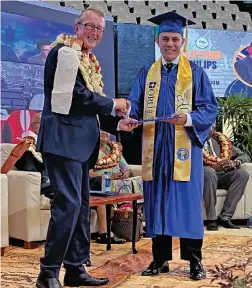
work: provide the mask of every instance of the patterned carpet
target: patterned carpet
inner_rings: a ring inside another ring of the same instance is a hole
[[[112,250],[107,252],[104,245],[92,243],[91,247],[92,253],[92,267],[88,268],[91,274],[95,276],[107,276],[111,279],[109,285],[102,287],[115,287],[132,288],[136,287],[143,288],[182,288],[193,287],[197,288],[217,287],[221,287],[218,280],[211,283],[212,274],[209,270],[214,268],[215,264],[227,266],[245,261],[252,257],[252,237],[241,236],[219,235],[205,234],[203,253],[203,263],[207,273],[207,279],[197,282],[188,279],[189,271],[188,263],[179,259],[179,244],[178,239],[174,239],[173,244],[173,260],[170,264],[171,273],[162,276],[148,277],[141,277],[139,273],[147,267],[152,258],[151,253],[151,243],[150,239],[143,239],[136,243],[139,253],[136,255],[131,254],[131,243],[127,243],[122,245],[112,245]],[[36,278],[39,271],[39,259],[43,252],[43,243],[38,248],[30,250],[26,250],[20,247],[11,246],[6,248],[5,255],[1,260],[1,287],[20,288],[26,288],[35,287]],[[252,263],[247,265],[245,272],[238,270],[233,273],[242,276],[252,271]],[[60,274],[60,279],[63,280],[64,273],[63,268]]]

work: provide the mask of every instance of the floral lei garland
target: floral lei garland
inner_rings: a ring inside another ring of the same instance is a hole
[[[212,166],[216,164],[217,162],[221,162],[223,160],[230,160],[232,156],[232,143],[228,137],[219,132],[215,132],[213,136],[217,138],[217,140],[220,144],[221,148],[221,157],[216,157],[206,148],[208,147],[204,147],[203,152],[203,160],[204,164]]]
[[[121,158],[122,154],[122,147],[121,143],[113,141],[109,141],[107,144],[111,151],[109,155],[105,155],[103,158],[98,159],[94,168],[97,170],[106,169],[114,167],[118,164]]]
[[[54,47],[59,44],[63,44],[64,45],[72,48],[77,51],[77,55],[78,55],[80,62],[79,70],[80,68],[80,70],[87,87],[89,91],[95,92],[103,96],[106,96],[103,92],[103,87],[104,85],[102,79],[101,68],[98,61],[93,53],[89,52],[88,56],[82,52],[83,42],[81,39],[70,37],[69,35],[65,34],[61,34],[57,37],[55,42],[51,44],[51,47]]]
[[[36,151],[36,145],[32,143],[28,149],[33,155],[40,163],[44,163],[43,162],[42,154],[41,153]]]

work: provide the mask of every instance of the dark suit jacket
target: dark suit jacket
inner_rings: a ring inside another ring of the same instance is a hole
[[[45,64],[44,81],[44,89],[45,99],[37,145],[37,151],[44,153],[48,152],[57,155],[72,159],[77,161],[84,162],[90,159],[92,165],[94,165],[98,155],[99,147],[99,135],[100,128],[112,134],[116,133],[117,126],[120,118],[111,115],[113,108],[113,100],[88,90],[79,69],[73,91],[71,108],[68,115],[61,114],[52,112],[51,100],[55,74],[57,63],[57,58],[58,52],[64,45],[58,45],[50,51]],[[96,115],[99,114],[100,127]]]
[[[247,83],[252,85],[252,60],[250,56],[247,56],[246,58],[236,61],[234,65],[237,73],[240,77],[241,79]]]

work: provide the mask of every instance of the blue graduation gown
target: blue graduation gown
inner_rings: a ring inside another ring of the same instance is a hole
[[[156,123],[155,144],[153,166],[153,181],[144,181],[143,185],[144,191],[144,203],[147,235],[154,238],[156,234],[161,234],[184,238],[199,239],[203,239],[203,163],[202,148],[217,114],[217,102],[207,76],[203,69],[190,61],[193,75],[193,110],[190,114],[192,118],[193,127],[187,127],[186,130],[192,142],[191,173],[191,178],[189,182],[173,181],[173,175],[174,153],[174,136],[175,132],[174,125],[169,123],[163,122]],[[156,114],[158,116],[170,115],[175,113],[175,86],[177,77],[178,65],[168,74],[166,68],[162,67],[162,76],[159,97]],[[147,75],[151,65],[146,65],[139,73],[129,97],[131,104],[131,108],[130,117],[137,119],[143,118],[144,96],[145,84]]]

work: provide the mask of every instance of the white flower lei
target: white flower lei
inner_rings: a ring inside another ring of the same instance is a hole
[[[54,47],[59,44],[63,44],[64,45],[72,48],[77,51],[77,55],[78,55],[80,61],[80,65],[79,68],[86,84],[87,89],[93,92],[95,92],[103,96],[106,96],[103,92],[103,87],[104,85],[102,79],[101,69],[99,65],[99,63],[94,54],[90,52],[88,56],[87,55],[82,53],[82,40],[77,38],[73,38],[68,35],[64,34],[60,34],[56,39],[56,41],[50,46]]]

